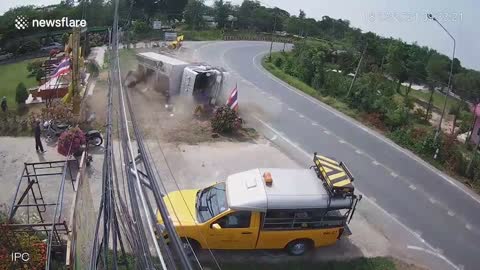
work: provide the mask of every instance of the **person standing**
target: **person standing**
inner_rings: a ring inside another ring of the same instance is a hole
[[[44,151],[43,146],[41,140],[41,134],[40,121],[37,120],[35,124],[34,131],[35,140],[36,148],[37,153],[40,149],[40,153],[44,153],[47,151]]]
[[[7,110],[8,109],[6,96],[3,96],[1,103],[1,110],[5,113]]]

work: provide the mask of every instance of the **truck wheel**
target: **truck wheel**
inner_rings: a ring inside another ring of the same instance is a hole
[[[200,244],[195,240],[188,238],[181,238],[183,246],[184,249],[187,256],[191,256],[198,252],[200,249]]]
[[[311,240],[302,239],[300,240],[295,240],[289,243],[286,247],[287,252],[291,255],[295,256],[299,256],[303,255],[310,250],[313,245]]]

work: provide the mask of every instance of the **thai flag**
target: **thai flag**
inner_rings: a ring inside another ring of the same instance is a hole
[[[70,71],[70,59],[68,58],[64,58],[57,66],[53,72],[51,73],[52,77],[57,77],[67,73]]]
[[[238,110],[238,94],[237,83],[235,87],[232,91],[229,98],[228,99],[226,105],[230,107],[233,110]]]

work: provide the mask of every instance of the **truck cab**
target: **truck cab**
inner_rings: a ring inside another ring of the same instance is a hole
[[[230,175],[227,180],[199,190],[183,190],[171,192],[164,197],[170,216],[179,236],[195,248],[224,249],[285,249],[292,255],[301,255],[312,248],[334,244],[347,229],[347,222],[352,216],[357,203],[361,199],[353,194],[353,185],[349,184],[347,195],[338,190],[333,191],[325,177],[322,172],[334,172],[337,178],[343,174],[333,170],[344,168],[338,162],[329,169],[320,164],[308,169],[259,168]],[[342,180],[353,178],[347,169]],[[161,223],[161,217],[157,213],[157,219]]]

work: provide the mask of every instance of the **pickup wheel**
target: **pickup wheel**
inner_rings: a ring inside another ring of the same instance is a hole
[[[286,247],[287,252],[291,255],[294,256],[299,256],[303,255],[309,251],[313,246],[313,244],[312,240],[306,239],[298,239],[300,240],[295,240],[289,243]]]
[[[197,241],[190,238],[181,238],[183,246],[184,249],[187,256],[191,256],[198,252],[200,249],[201,248],[199,243]]]

